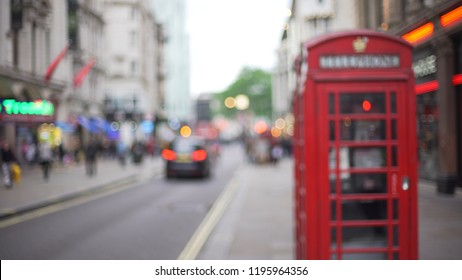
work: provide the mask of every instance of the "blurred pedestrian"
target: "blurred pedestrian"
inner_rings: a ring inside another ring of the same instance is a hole
[[[278,144],[276,144],[272,147],[271,152],[271,163],[275,165],[276,164],[277,164],[282,157],[284,152],[282,146]]]
[[[27,153],[29,149],[29,144],[26,139],[24,139],[21,141],[20,150],[21,155],[20,162],[21,160],[21,165],[25,165],[28,161],[27,160]]]
[[[86,172],[87,176],[91,177],[95,175],[96,175],[96,166],[97,162],[98,147],[99,147],[95,139],[91,139],[89,143],[87,145],[85,149],[85,158]]]
[[[127,146],[123,141],[119,140],[117,143],[116,148],[117,156],[118,160],[122,167],[125,167],[126,163],[127,147]]]
[[[41,166],[43,174],[43,177],[47,182],[49,178],[49,173],[52,165],[53,159],[53,152],[50,143],[45,141],[46,142],[43,142],[39,143],[38,149],[39,155],[39,163]]]
[[[63,164],[64,166],[64,157],[66,153],[64,148],[63,143],[60,143],[57,148],[57,152],[59,160],[62,166]]]
[[[146,144],[146,150],[147,154],[151,156],[152,157],[154,157],[155,149],[155,144],[154,139],[155,138],[151,137]]]
[[[80,163],[80,161],[83,157],[83,153],[80,139],[75,139],[74,147],[73,151],[73,155],[75,163]]]
[[[37,151],[37,146],[33,141],[29,146],[26,154],[26,158],[27,162],[29,165],[34,165],[32,164],[36,163]]]
[[[3,181],[5,185],[8,189],[12,188],[13,184],[11,174],[11,165],[17,161],[16,157],[14,153],[7,142],[4,142],[0,150],[1,167],[3,175]]]
[[[143,159],[143,154],[145,153],[145,149],[143,144],[142,143],[137,141],[132,146],[131,150],[133,163],[138,164],[142,163]]]

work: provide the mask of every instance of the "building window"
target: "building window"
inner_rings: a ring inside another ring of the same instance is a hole
[[[77,0],[68,0],[68,34],[70,45],[70,49],[76,50],[77,49],[79,44],[78,39],[78,17],[77,12],[78,8],[78,4]]]
[[[133,76],[137,74],[137,67],[138,69],[137,63],[136,61],[132,61],[131,64],[131,73]]]
[[[331,22],[330,18],[324,18],[324,29],[325,33],[329,32],[330,30]]]
[[[132,7],[131,9],[130,16],[131,20],[136,20],[137,18],[137,14],[138,12],[136,7]]]
[[[430,93],[422,94],[417,96],[417,122],[418,144],[419,170],[419,177],[431,180],[436,180],[438,175],[437,173],[438,167],[438,160],[437,156],[438,152],[438,121],[437,92],[432,92]]]
[[[36,70],[37,59],[37,55],[36,57],[37,51],[37,26],[36,22],[33,22],[32,25],[31,44],[31,61],[32,73],[35,73],[37,69]]]
[[[406,15],[407,13],[407,0],[401,0],[401,10],[402,20],[404,20],[408,17]]]
[[[46,46],[45,55],[46,63],[49,64],[51,63],[51,37],[50,30],[46,30],[45,37],[46,43],[45,41]]]
[[[131,31],[130,34],[130,46],[133,48],[137,46],[137,43],[138,35],[136,31]]]
[[[434,1],[432,0],[422,0],[422,4],[427,7],[431,7],[434,6]]]
[[[383,0],[381,10],[382,15],[381,18],[381,24],[386,23],[387,25],[390,21],[391,13],[391,5],[390,0]]]

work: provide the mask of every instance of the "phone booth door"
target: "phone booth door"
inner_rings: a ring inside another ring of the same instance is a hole
[[[339,83],[318,85],[317,97],[320,105],[318,109],[318,140],[320,144],[319,158],[325,160],[320,171],[324,183],[329,186],[319,193],[322,202],[323,218],[329,220],[322,223],[323,251],[319,253],[325,259],[411,259],[409,246],[412,235],[410,231],[410,212],[408,188],[409,180],[406,174],[408,167],[406,139],[405,83],[396,83]]]

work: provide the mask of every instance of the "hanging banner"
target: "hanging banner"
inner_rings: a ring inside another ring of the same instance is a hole
[[[75,75],[73,84],[75,88],[80,87],[83,82],[85,78],[89,73],[92,69],[97,60],[93,59],[90,59],[84,67]]]
[[[45,76],[45,81],[48,82],[51,78],[54,72],[61,61],[65,56],[66,55],[69,48],[68,44],[58,55],[52,62],[47,69]]]

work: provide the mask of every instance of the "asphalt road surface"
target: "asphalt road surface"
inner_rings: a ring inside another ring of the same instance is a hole
[[[124,259],[177,259],[180,254],[220,194],[244,159],[244,155],[240,147],[236,146],[223,147],[223,153],[216,165],[212,176],[208,179],[176,179],[168,180],[161,176],[154,177],[118,192],[102,194],[95,198],[69,202],[72,206],[53,205],[49,207],[58,209],[46,214],[37,214],[35,218],[0,229],[0,259],[69,259],[73,260],[88,259],[107,259],[111,260]]]

